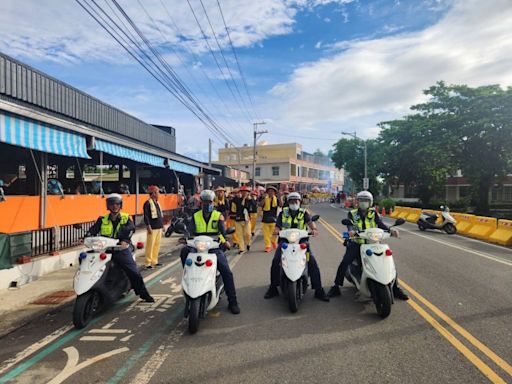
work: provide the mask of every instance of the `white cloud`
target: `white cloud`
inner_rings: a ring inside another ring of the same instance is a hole
[[[512,9],[509,0],[495,0],[489,2],[457,0],[444,18],[436,24],[420,32],[402,34],[378,39],[337,43],[344,51],[316,62],[305,64],[295,70],[288,82],[277,84],[270,93],[284,102],[280,119],[282,125],[300,127],[318,132],[327,130],[338,132],[341,127],[360,130],[363,136],[374,135],[376,131],[367,129],[383,119],[399,117],[408,112],[408,107],[423,100],[422,90],[442,79],[449,83],[464,83],[474,86],[493,83],[512,86],[512,35],[509,30],[512,20]]]
[[[316,50],[317,49],[320,49],[322,46],[322,41],[318,41],[315,45]]]

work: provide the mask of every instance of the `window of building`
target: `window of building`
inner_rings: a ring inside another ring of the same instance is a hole
[[[291,176],[297,176],[297,166],[295,164],[291,164],[291,170],[290,168]]]
[[[279,176],[279,166],[272,166],[272,175],[275,176]]]
[[[261,169],[260,167],[256,167],[255,170],[255,176],[257,176],[257,177],[261,176]]]
[[[512,186],[506,186],[504,187],[503,188],[503,201],[507,201],[508,202],[512,201]]]

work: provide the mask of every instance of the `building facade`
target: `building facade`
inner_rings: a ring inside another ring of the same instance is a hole
[[[261,143],[256,146],[256,162],[255,173],[253,177],[253,147],[249,146],[230,148],[220,148],[219,153],[219,159],[217,163],[249,172],[249,176],[262,184],[272,183],[277,184],[286,184],[301,190],[310,190],[316,187],[331,192],[335,192],[343,188],[344,178],[344,171],[336,168],[328,157],[316,155],[303,151],[301,144],[296,143],[278,144],[269,144]]]

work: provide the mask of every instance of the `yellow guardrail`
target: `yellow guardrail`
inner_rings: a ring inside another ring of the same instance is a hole
[[[506,246],[512,245],[512,220],[508,220],[500,219],[498,222],[497,230],[492,233],[489,237],[489,241],[495,243]]]
[[[482,240],[489,240],[491,234],[495,232],[497,228],[497,219],[495,218],[479,216],[475,216],[473,226],[468,230],[467,234],[468,236]]]

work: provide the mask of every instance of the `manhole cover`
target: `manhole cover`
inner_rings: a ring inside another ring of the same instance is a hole
[[[75,291],[58,291],[51,294],[38,299],[32,302],[31,304],[43,305],[47,305],[58,304],[65,300],[67,298],[75,295]]]

